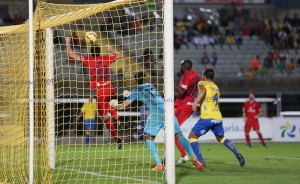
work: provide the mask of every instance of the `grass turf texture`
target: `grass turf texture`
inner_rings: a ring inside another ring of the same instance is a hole
[[[244,155],[246,162],[245,167],[240,167],[238,162],[234,155],[222,145],[218,144],[201,144],[201,149],[204,157],[207,163],[207,167],[201,172],[192,167],[192,163],[188,162],[184,164],[176,164],[176,184],[215,183],[230,184],[234,183],[253,184],[264,184],[268,183],[272,184],[281,183],[300,183],[300,143],[270,143],[268,148],[264,148],[261,144],[254,143],[252,148],[246,148],[244,144],[236,144],[239,151]],[[155,162],[151,159],[145,144],[125,144],[122,150],[118,150],[116,145],[94,146],[88,147],[79,145],[75,146],[66,146],[57,148],[56,163],[56,168],[53,172],[53,183],[147,183],[151,182],[164,183],[163,177],[164,173],[151,171],[151,168],[155,167]],[[176,160],[180,157],[178,151],[176,151]],[[164,145],[160,145],[161,151]]]

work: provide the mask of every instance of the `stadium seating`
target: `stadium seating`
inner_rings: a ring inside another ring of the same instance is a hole
[[[196,49],[192,44],[188,49],[186,46],[182,46],[181,50],[177,53],[175,53],[174,58],[175,64],[175,68],[178,68],[181,60],[186,59],[191,59],[194,64],[194,70],[201,72],[205,68],[201,63],[201,58],[204,52],[207,52],[209,57],[210,57],[213,52],[216,52],[219,58],[217,65],[216,64],[217,77],[222,78],[230,78],[235,77],[239,71],[241,67],[244,68],[244,73],[249,67],[250,69],[252,59],[257,55],[260,57],[260,67],[264,58],[267,56],[268,52],[272,50],[272,47],[267,45],[256,37],[254,37],[251,39],[247,36],[243,36],[243,44],[239,49],[234,45],[231,50],[228,45],[224,45],[223,48],[219,45],[215,45],[214,50],[211,46],[207,46],[206,49],[204,47],[200,46]],[[272,70],[272,76],[270,73],[269,77],[283,77],[287,75],[285,71],[282,75],[278,69],[276,69],[276,65],[274,63],[274,67]],[[297,59],[297,53],[292,50],[289,53],[289,58]],[[290,75],[295,77],[299,77],[299,68],[295,68],[297,69]],[[259,73],[256,77],[260,77]]]

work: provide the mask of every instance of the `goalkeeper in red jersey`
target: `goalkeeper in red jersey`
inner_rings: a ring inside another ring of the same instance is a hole
[[[258,119],[259,117],[262,113],[262,109],[259,103],[255,100],[255,96],[254,91],[250,90],[249,93],[249,101],[245,102],[243,108],[243,115],[245,123],[245,127],[244,130],[247,143],[247,147],[249,148],[253,147],[251,145],[249,131],[253,128],[254,132],[255,130],[261,142],[264,147],[268,147],[267,146],[265,143],[262,135],[259,128],[259,124]]]
[[[118,117],[116,109],[110,106],[109,103],[110,99],[114,96],[115,90],[113,86],[110,81],[109,74],[109,69],[110,65],[118,59],[122,57],[121,53],[116,52],[111,46],[106,46],[107,51],[114,54],[112,55],[100,55],[100,47],[94,44],[91,47],[91,52],[89,56],[84,56],[82,57],[74,53],[71,44],[71,38],[66,38],[66,43],[68,56],[76,60],[77,61],[81,61],[85,67],[89,68],[90,82],[90,89],[95,90],[97,98],[98,108],[99,114],[101,115],[106,126],[115,140],[119,145],[119,149],[121,149],[123,141],[117,134],[114,124],[109,116],[111,115],[115,121],[118,121]]]
[[[180,70],[182,74],[181,80],[180,81],[180,85],[175,85],[175,90],[178,94],[178,95],[175,102],[175,110],[174,114],[178,120],[180,126],[184,123],[186,119],[188,119],[193,112],[192,105],[194,101],[196,93],[197,85],[200,80],[200,78],[198,74],[193,70],[192,69],[192,61],[188,60],[183,60],[181,63]],[[175,143],[181,154],[181,158],[176,162],[179,163],[183,163],[189,160],[188,156],[187,156],[184,148],[180,142],[175,137]]]

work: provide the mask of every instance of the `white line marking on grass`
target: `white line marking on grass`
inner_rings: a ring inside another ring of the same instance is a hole
[[[275,156],[265,156],[265,158],[270,158],[281,159],[294,160],[300,160],[300,158],[294,157],[289,157]]]
[[[123,177],[111,175],[109,175],[93,172],[80,170],[67,168],[61,167],[57,168],[54,169],[56,170],[62,170],[75,172],[79,173],[92,175],[94,176],[103,177],[114,178],[130,180],[135,181],[146,183],[157,184],[162,184],[158,182],[154,182],[147,180],[139,179],[127,177]]]

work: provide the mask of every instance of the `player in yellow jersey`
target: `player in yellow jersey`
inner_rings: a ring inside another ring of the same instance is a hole
[[[200,102],[200,118],[194,126],[191,131],[189,135],[189,140],[194,152],[201,163],[204,167],[206,164],[204,160],[200,151],[200,145],[198,142],[198,138],[207,133],[210,129],[215,135],[216,139],[234,153],[242,167],[245,163],[245,160],[241,153],[239,153],[233,143],[228,139],[224,138],[224,129],[222,123],[222,116],[218,105],[220,94],[218,86],[213,82],[214,74],[214,69],[205,69],[202,74],[202,80],[198,84],[198,93],[197,97],[194,102],[193,106],[193,110],[196,111]]]
[[[93,97],[90,97],[89,100],[89,102],[86,102],[84,103],[82,108],[77,117],[76,121],[77,123],[82,115],[83,115],[84,121],[84,126],[85,140],[85,144],[87,144],[87,146],[90,142],[90,137],[93,130],[95,130],[96,120],[98,108],[96,101],[94,103],[93,101]]]

